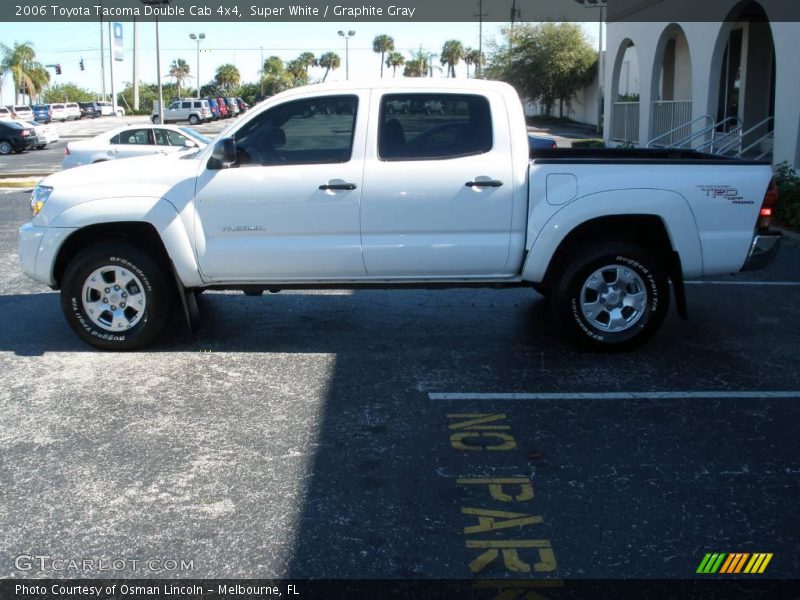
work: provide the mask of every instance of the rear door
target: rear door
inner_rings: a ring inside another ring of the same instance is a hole
[[[361,254],[359,206],[362,184],[368,90],[356,90],[343,94],[287,100],[260,112],[233,133],[237,148],[238,160],[231,168],[215,169],[211,160],[205,164],[197,179],[196,198],[197,253],[203,276],[211,280],[248,281],[334,280],[365,277],[365,270]]]
[[[507,275],[510,240],[513,196],[512,163],[508,121],[502,96],[494,93],[392,93],[375,94],[371,108],[376,118],[371,120],[362,199],[362,232],[364,261],[370,277],[487,277]]]

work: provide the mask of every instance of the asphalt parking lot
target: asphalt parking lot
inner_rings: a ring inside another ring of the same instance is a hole
[[[130,354],[101,353],[81,343],[62,318],[57,294],[23,276],[17,265],[16,230],[28,217],[29,194],[0,190],[0,540],[0,577],[74,577],[99,575],[19,562],[19,556],[125,561],[122,577],[511,578],[692,578],[705,552],[771,552],[770,577],[800,576],[796,544],[800,528],[800,447],[796,441],[800,410],[800,246],[786,243],[775,264],[763,272],[688,286],[690,321],[671,315],[662,331],[645,347],[629,354],[607,355],[575,351],[554,330],[544,299],[527,290],[284,292],[253,299],[234,292],[202,295],[203,329],[193,337],[176,318],[171,333],[146,351]],[[167,560],[185,561],[186,568],[165,568]]]

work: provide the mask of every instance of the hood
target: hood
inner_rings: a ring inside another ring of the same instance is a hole
[[[163,198],[178,206],[190,201],[193,197],[195,181],[199,167],[198,154],[178,157],[162,155],[122,159],[97,163],[73,168],[50,175],[39,183],[43,186],[53,187],[53,191],[44,208],[35,218],[36,224],[46,226],[50,224],[65,210],[75,205],[102,199],[127,198]]]
[[[89,199],[123,196],[164,196],[165,191],[170,189],[183,179],[196,176],[198,167],[197,154],[184,153],[179,155],[163,155],[129,158],[100,162],[65,170],[49,176],[42,181],[40,185],[54,187],[54,193],[78,188]]]

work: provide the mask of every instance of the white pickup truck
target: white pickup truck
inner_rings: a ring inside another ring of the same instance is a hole
[[[114,350],[139,349],[159,336],[172,306],[182,307],[192,327],[197,323],[195,294],[205,288],[240,289],[250,294],[292,288],[529,286],[548,297],[556,318],[571,337],[600,349],[627,349],[641,343],[656,331],[667,314],[672,287],[679,314],[686,316],[683,279],[735,272],[769,262],[779,244],[779,235],[768,229],[776,197],[770,164],[727,159],[684,151],[610,150],[529,150],[523,109],[515,90],[504,83],[473,80],[452,81],[422,79],[373,85],[327,84],[299,88],[274,96],[224,131],[215,144],[177,157],[135,158],[81,167],[47,177],[32,193],[33,220],[20,228],[20,261],[25,274],[60,291],[66,320],[80,337],[96,347]],[[401,113],[389,107],[434,104],[442,111]]]

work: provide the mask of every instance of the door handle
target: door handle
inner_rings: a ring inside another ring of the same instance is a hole
[[[320,190],[347,190],[349,191],[357,189],[357,185],[354,183],[329,183],[318,186]]]
[[[484,180],[475,180],[466,182],[464,186],[471,187],[499,187],[503,185],[503,181],[486,179]]]

